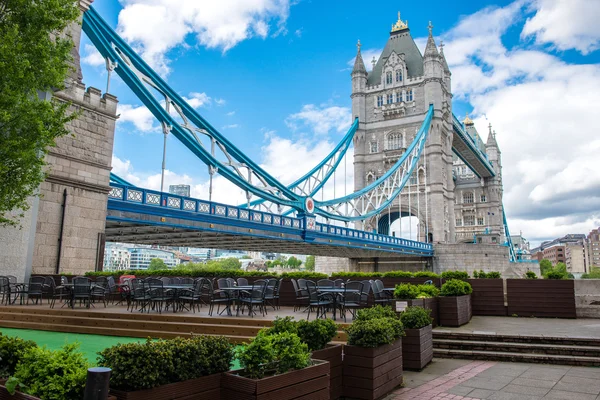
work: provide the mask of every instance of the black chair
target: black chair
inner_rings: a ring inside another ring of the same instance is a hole
[[[191,285],[195,284],[194,283],[194,278],[188,277],[183,277],[185,278],[180,278],[180,284]]]
[[[349,310],[354,320],[356,316],[356,310],[361,308],[361,296],[363,289],[363,283],[358,281],[350,281],[345,284],[343,294],[338,302],[340,308],[340,312],[346,323],[346,310]]]
[[[169,277],[161,277],[160,279],[165,285],[169,285],[173,284],[173,279]]]
[[[267,285],[265,291],[264,299],[266,304],[270,305],[275,311],[276,309],[276,303],[275,305],[278,283],[279,283],[278,279],[277,279],[272,278],[267,281]]]
[[[360,301],[361,308],[363,308],[368,307],[369,293],[370,295],[371,287],[371,281],[367,280],[365,280],[360,282],[364,284],[363,285]]]
[[[138,311],[144,312],[150,304],[150,295],[148,292],[148,288],[143,279],[136,278],[130,281],[131,287],[131,309],[132,313],[136,306],[138,307]]]
[[[306,286],[309,297],[309,303],[307,320],[311,319],[310,318],[311,309],[316,308],[317,313],[316,318],[317,319],[320,317],[326,318],[326,314],[327,310],[333,303],[329,294],[320,294],[315,283],[311,281],[306,281]]]
[[[28,284],[24,287],[20,288],[19,292],[21,296],[21,304],[22,302],[23,296],[27,295],[27,300],[26,304],[29,304],[29,301],[35,299],[35,304],[37,305],[41,299],[43,301],[45,278],[41,277],[37,277],[31,277]]]
[[[248,286],[249,284],[247,279],[245,278],[237,278],[237,286]]]
[[[166,309],[171,305],[175,313],[176,309],[175,302],[176,294],[174,290],[168,290],[164,289],[164,285],[162,280],[155,278],[149,278],[145,280],[145,284],[147,287],[147,291],[149,295],[149,300],[152,310],[158,310],[159,314],[162,313],[163,308]]]
[[[179,292],[178,299],[179,305],[181,309],[185,309],[185,303],[189,303],[189,308],[187,308],[188,312],[190,310],[195,314],[196,304],[200,310],[202,302],[202,288],[205,283],[205,278],[200,279],[195,281],[193,289],[183,289]]]
[[[52,277],[46,277],[45,279],[44,290],[51,308],[54,308],[56,300],[57,298],[62,302],[64,297],[65,299],[69,297],[65,287],[61,285],[57,287],[54,280]]]
[[[283,282],[283,279],[280,278],[276,287],[275,296],[275,302],[277,309],[280,309],[280,294]]]
[[[344,285],[344,280],[342,279],[337,279],[333,281],[334,285],[334,287],[338,288],[342,288]]]
[[[378,280],[376,280],[372,282],[372,286],[375,304],[381,304],[385,305],[389,303],[391,299],[386,295],[383,289],[384,287],[382,281]]]
[[[329,279],[322,279],[317,281],[317,287],[327,287],[331,288],[335,287],[334,281]]]
[[[71,306],[73,309],[78,299],[81,305],[83,303],[88,309],[91,304],[91,287],[92,283],[91,279],[84,277],[75,277],[72,282],[73,286],[71,296]]]
[[[267,287],[268,281],[264,280],[258,280],[253,283],[251,290],[243,290],[239,292],[238,302],[238,306],[236,312],[236,317],[238,314],[241,307],[243,315],[243,307],[247,306],[249,315],[253,317],[255,313],[254,309],[257,305],[263,316],[266,314],[265,299],[265,295]]]
[[[208,279],[204,279],[202,287],[202,293],[201,298],[206,299],[207,304],[209,304],[209,314],[211,317],[216,303],[217,305],[217,312],[219,315],[224,311],[227,310],[230,312],[231,299],[228,293],[219,289],[215,289],[212,281]],[[221,304],[225,304],[224,310],[219,312]],[[228,287],[230,286],[222,286],[224,287]],[[228,285],[228,283],[223,284]]]
[[[0,276],[0,304],[10,304],[11,290],[10,283],[9,279],[5,276]]]

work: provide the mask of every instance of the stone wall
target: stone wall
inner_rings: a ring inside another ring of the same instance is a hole
[[[39,199],[35,197],[29,199],[30,209],[24,213],[23,217],[20,221],[20,227],[8,227],[0,228],[0,275],[11,275],[15,276],[19,282],[23,282],[27,276],[31,273],[35,234],[35,221],[37,220]],[[12,214],[17,215],[17,211]]]
[[[401,257],[393,259],[385,258],[381,258],[376,260],[372,258],[360,259],[355,259],[332,257],[315,256],[315,271],[328,274],[339,272],[385,272],[401,270],[414,272],[426,270],[430,270],[430,262],[426,259],[411,257]]]
[[[534,271],[538,276],[540,273],[539,268],[539,264],[533,263],[510,263],[509,260],[508,248],[504,246],[480,244],[434,244],[433,270],[437,273],[441,273],[447,270],[464,270],[468,272],[472,275],[474,271],[483,270],[487,272],[492,271],[497,271],[501,273],[503,278],[519,278],[523,276],[527,270]]]
[[[332,257],[319,256],[315,256],[315,272],[318,272],[328,274],[328,275],[335,272],[354,272],[358,271],[358,265],[348,258]]]
[[[580,318],[600,318],[600,280],[590,279],[574,280],[575,288],[575,297],[577,317]]]

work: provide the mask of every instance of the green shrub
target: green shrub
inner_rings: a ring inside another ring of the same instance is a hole
[[[231,365],[234,355],[233,346],[226,337],[215,336],[195,336],[191,338],[181,338],[153,341],[149,339],[143,343],[120,344],[106,349],[99,353],[98,364],[112,369],[111,376],[111,387],[122,390],[129,391],[148,389],[163,385],[228,371]]]
[[[430,309],[426,309],[422,307],[415,306],[411,307],[407,307],[400,315],[400,319],[405,329],[420,329],[427,326],[431,324],[433,320],[430,315],[431,311]]]
[[[351,326],[346,329],[348,340],[348,344],[360,347],[373,348],[392,343],[399,338],[404,335],[404,329],[400,320],[393,318],[374,318],[376,319],[355,320]]]
[[[472,293],[472,289],[471,285],[467,282],[461,280],[455,279],[451,279],[443,284],[440,292],[441,296],[458,296],[467,295]]]
[[[500,279],[501,277],[501,276],[500,272],[496,271],[492,271],[487,273],[487,278],[490,279]]]
[[[391,306],[384,306],[378,305],[373,307],[361,309],[357,311],[355,321],[359,321],[375,319],[382,318],[388,318],[397,319],[398,317],[396,313]]]
[[[16,366],[25,353],[30,349],[37,346],[35,342],[31,341],[27,341],[17,337],[13,337],[2,335],[0,332],[0,377],[5,379],[10,376],[14,375]]]
[[[283,318],[277,317],[272,326],[261,330],[259,334],[264,335],[271,335],[284,332],[296,334],[299,336],[302,342],[306,343],[310,351],[321,350],[337,335],[337,326],[333,320],[329,319],[318,319],[310,321],[303,320],[295,321],[293,317],[285,317]]]
[[[328,275],[326,274],[314,272],[285,272],[280,275],[281,278],[297,279],[318,280],[323,279],[327,279]]]
[[[244,375],[252,379],[260,379],[272,371],[278,374],[286,373],[291,370],[301,369],[309,366],[311,362],[310,355],[307,344],[302,342],[298,336],[292,333],[285,332],[269,335],[259,335],[253,339],[251,343],[246,345],[237,351],[237,357],[244,371]]]
[[[469,274],[465,271],[444,271],[442,274],[442,278],[446,280],[455,279],[461,280],[465,280],[469,278]]]
[[[35,346],[30,348],[23,354],[19,363],[16,368],[14,376],[7,382],[7,386],[12,392],[18,385],[21,392],[46,400],[82,400],[86,383],[87,369],[91,367],[86,360],[82,353],[78,352],[79,344],[66,344],[59,350],[53,351]]]
[[[420,293],[417,285],[407,283],[403,283],[405,284],[400,284],[396,285],[394,292],[394,298],[399,299],[416,299]]]
[[[427,284],[421,284],[416,286],[419,292],[419,296],[417,296],[418,298],[423,296],[424,295],[428,298],[438,297],[440,293],[440,291],[435,285]]]
[[[553,269],[553,270],[548,271],[544,277],[546,279],[559,279],[557,280],[563,279],[567,279],[567,275],[561,271],[558,271]]]
[[[414,277],[421,278],[428,278],[433,279],[440,278],[440,275],[430,271],[420,271],[415,273],[414,272]]]
[[[500,272],[494,271],[489,272],[487,273],[482,270],[478,271],[474,271],[473,276],[474,278],[485,279],[497,279],[501,278],[501,276]]]
[[[309,322],[305,320],[298,321],[298,335],[302,341],[307,344],[310,351],[321,350],[337,335],[337,326],[333,320],[329,319],[316,319]]]
[[[331,279],[339,279],[337,278],[346,279],[359,279],[378,278],[383,277],[383,273],[379,272],[367,272],[369,273],[361,272],[338,272],[331,274]]]
[[[526,279],[536,279],[538,278],[535,272],[533,271],[527,271],[526,274]]]
[[[388,278],[410,278],[414,277],[414,273],[407,271],[391,271],[383,274],[383,277]]]

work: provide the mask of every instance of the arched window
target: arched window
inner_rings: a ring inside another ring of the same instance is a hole
[[[386,75],[386,84],[391,84],[393,83],[392,76],[392,72],[387,72]]]
[[[402,72],[401,70],[397,70],[396,73],[396,82],[401,82],[403,78]]]
[[[390,133],[387,138],[387,149],[389,150],[393,150],[400,149],[402,146],[402,134],[400,133]]]
[[[463,203],[466,204],[472,204],[474,201],[474,196],[472,192],[468,192],[463,194]]]
[[[366,177],[366,184],[367,186],[375,181],[375,179],[374,175],[370,172],[369,172]]]

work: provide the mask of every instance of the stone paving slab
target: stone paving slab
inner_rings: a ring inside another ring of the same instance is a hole
[[[600,400],[600,368],[594,368],[499,362],[457,360],[447,359],[435,359],[432,363],[421,372],[404,371],[405,387],[397,390],[385,398],[385,400],[466,400],[484,399],[488,400],[539,400],[543,399],[558,400]]]

